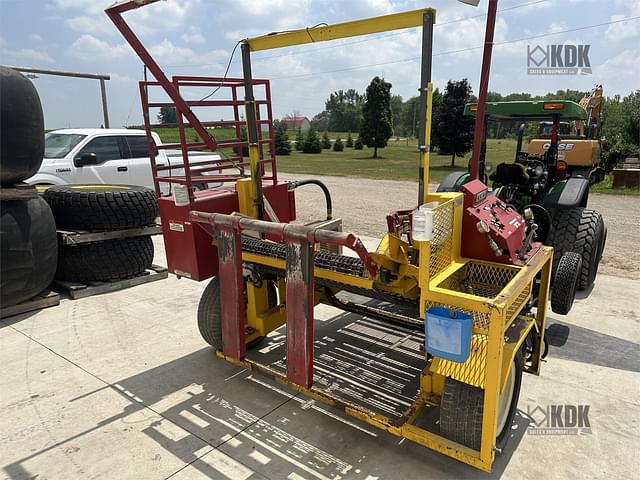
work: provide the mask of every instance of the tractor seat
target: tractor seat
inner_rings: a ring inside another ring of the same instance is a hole
[[[516,185],[526,185],[529,179],[525,166],[518,163],[502,163],[496,166],[496,170],[490,177],[492,181],[498,184],[503,185],[515,184]]]

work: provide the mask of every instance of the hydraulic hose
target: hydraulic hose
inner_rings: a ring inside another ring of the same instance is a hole
[[[324,194],[326,202],[326,220],[332,220],[332,201],[330,192],[326,185],[322,182],[318,180],[314,179],[306,179],[308,180],[293,181],[288,183],[288,191],[292,191],[298,188],[298,187],[311,184],[319,186],[322,190]]]

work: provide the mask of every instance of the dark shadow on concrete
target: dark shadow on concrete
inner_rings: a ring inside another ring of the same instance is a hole
[[[640,372],[640,344],[632,342],[575,325],[567,324],[549,317],[547,330],[549,345],[549,357],[553,357],[633,372]]]

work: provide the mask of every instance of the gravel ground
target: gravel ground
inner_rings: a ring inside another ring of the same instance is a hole
[[[344,229],[362,235],[380,237],[386,232],[386,214],[394,210],[411,207],[417,203],[417,182],[375,180],[345,177],[319,176],[313,177],[325,182],[332,194],[334,215],[343,218]],[[599,272],[631,279],[640,279],[640,197],[634,196],[590,194],[589,207],[600,211],[606,220],[608,228],[608,238]],[[305,221],[322,218],[325,211],[324,197],[318,188],[311,185],[302,187],[297,192],[298,219]],[[283,180],[303,179],[311,177],[280,173],[279,177]],[[436,185],[431,185],[429,190],[435,190]]]

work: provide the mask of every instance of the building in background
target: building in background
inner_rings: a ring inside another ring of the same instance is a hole
[[[308,118],[299,116],[292,116],[288,115],[283,117],[281,121],[286,125],[288,130],[300,130],[305,133],[310,127],[310,122]]]

